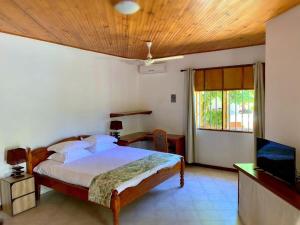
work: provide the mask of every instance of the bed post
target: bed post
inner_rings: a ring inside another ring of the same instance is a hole
[[[33,162],[32,153],[30,148],[27,148],[27,163],[26,161],[27,173],[33,175],[34,175],[33,172]],[[34,181],[35,179],[35,193],[37,202],[39,202],[40,199],[41,185],[40,185],[38,177],[34,176],[35,177]]]
[[[27,154],[26,152],[27,156],[26,166],[27,172],[28,174],[32,174],[33,170],[32,165],[32,156],[31,149],[29,148],[27,148]]]
[[[183,187],[184,185],[184,172],[185,164],[183,156],[181,159],[180,177],[180,187]]]
[[[33,176],[35,177],[35,190],[36,200],[38,204],[40,200],[41,191],[41,187],[39,179],[37,176]]]
[[[115,225],[119,225],[119,221],[120,205],[120,199],[118,193],[118,191],[117,190],[113,190],[112,193],[111,203],[111,207],[113,215],[113,224]]]

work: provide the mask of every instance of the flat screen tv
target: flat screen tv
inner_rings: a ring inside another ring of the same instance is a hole
[[[281,144],[268,140],[260,138],[257,138],[256,146],[257,148],[257,166],[265,171],[270,173],[275,176],[291,184],[295,184],[296,174],[296,165],[295,152],[296,152],[295,148]]]

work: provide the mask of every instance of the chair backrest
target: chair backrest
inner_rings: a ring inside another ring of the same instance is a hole
[[[163,152],[168,152],[168,147],[167,136],[167,132],[163,130],[159,129],[157,129],[153,131],[153,136],[154,146],[155,150]]]

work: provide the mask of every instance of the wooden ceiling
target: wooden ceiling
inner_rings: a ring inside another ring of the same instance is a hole
[[[300,0],[138,0],[142,10],[131,16],[123,16],[114,10],[112,0],[0,0],[0,31],[69,46],[129,58],[146,58],[147,50],[144,42],[148,40],[153,41],[153,57],[160,57],[202,52],[263,44],[265,40],[265,25],[268,20],[293,7],[300,3]]]

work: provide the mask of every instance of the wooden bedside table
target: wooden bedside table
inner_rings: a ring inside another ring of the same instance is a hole
[[[20,213],[30,209],[36,207],[35,191],[34,176],[27,174],[25,174],[24,177],[18,178],[9,177],[1,179],[1,195],[2,205],[3,211],[12,216],[14,216]]]

